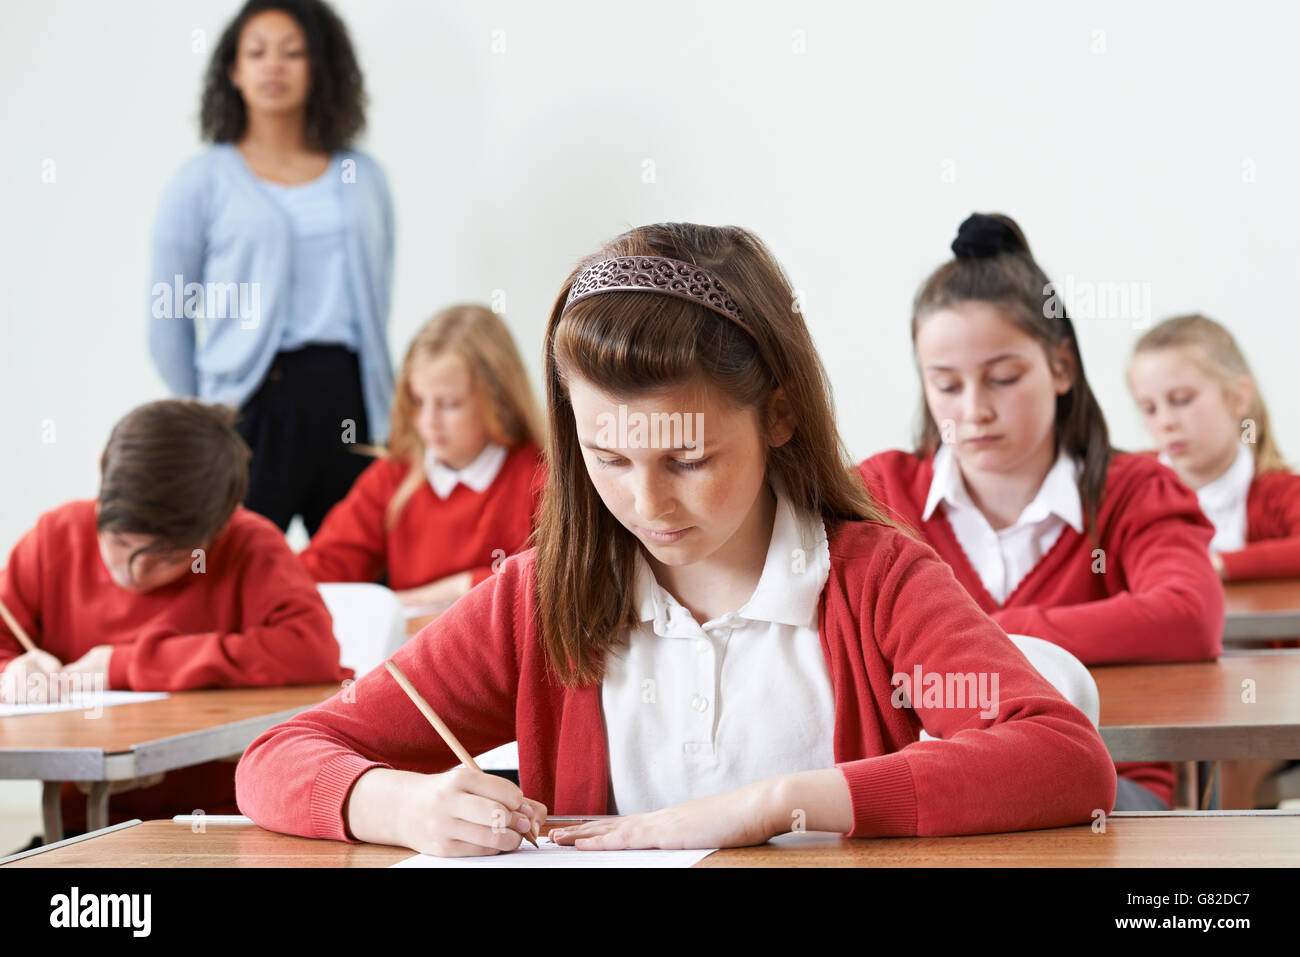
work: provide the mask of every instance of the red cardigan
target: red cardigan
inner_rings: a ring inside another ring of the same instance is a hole
[[[1288,471],[1271,471],[1255,476],[1248,490],[1246,545],[1239,550],[1219,553],[1224,565],[1223,581],[1255,579],[1300,578],[1300,476]],[[1153,449],[1138,453],[1156,460],[1159,453]]]
[[[1222,587],[1207,555],[1213,529],[1191,493],[1171,470],[1146,456],[1119,453],[1112,456],[1098,515],[1101,555],[1095,554],[1093,543],[1070,527],[1001,605],[990,596],[958,542],[941,507],[925,522],[921,518],[933,476],[933,459],[898,450],[879,453],[860,464],[860,470],[877,500],[913,529],[947,561],[977,604],[1008,632],[1038,637],[1062,646],[1087,665],[1213,660],[1221,653],[1224,610]],[[1144,785],[1172,806],[1173,765],[1121,763],[1120,772]]]
[[[261,516],[240,507],[205,553],[205,573],[187,572],[180,580],[141,594],[122,589],[113,582],[99,555],[94,500],[74,501],[45,513],[15,547],[0,577],[0,597],[38,646],[68,664],[99,644],[113,644],[107,680],[110,689],[177,691],[205,688],[277,686],[341,681],[353,673],[341,666],[330,616],[312,580],[303,571],[278,528]],[[0,669],[23,650],[0,620]]]
[[[535,444],[525,442],[511,451],[491,485],[481,494],[459,483],[445,500],[440,499],[425,480],[414,490],[392,529],[385,531],[385,513],[391,498],[411,469],[409,464],[383,459],[374,462],[358,478],[346,497],[333,507],[299,558],[317,582],[373,582],[386,572],[389,586],[395,590],[415,588],[470,569],[474,586],[490,576],[497,559],[524,549],[531,535],[546,476],[542,455]]]
[[[1255,476],[1248,491],[1246,544],[1241,550],[1219,553],[1224,565],[1224,581],[1249,579],[1300,578],[1300,476],[1290,472],[1274,471]]]
[[[852,836],[961,834],[1050,827],[1086,822],[1097,809],[1110,810],[1115,798],[1115,774],[1103,743],[1088,719],[1043,680],[997,626],[983,614],[932,550],[890,526],[847,521],[829,529],[831,571],[819,605],[819,628],[832,682],[835,708],[834,755],[852,793]],[[473,755],[518,738],[521,788],[555,814],[606,814],[609,770],[598,682],[567,691],[549,674],[536,633],[535,548],[506,560],[497,574],[464,597],[394,654],[394,660]],[[383,668],[360,678],[353,694],[340,695],[262,734],[245,752],[236,774],[239,809],[265,828],[310,837],[351,840],[342,815],[348,793],[360,774],[379,766],[433,774],[454,767],[458,760]],[[912,710],[891,705],[894,673],[913,674],[916,667],[927,673],[993,672],[999,676],[998,714],[981,719],[978,707],[932,707],[919,700]],[[917,741],[922,728],[942,741]]]

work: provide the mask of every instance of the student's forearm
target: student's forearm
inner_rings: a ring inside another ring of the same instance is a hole
[[[347,831],[354,839],[367,843],[401,846],[409,846],[405,838],[402,825],[405,819],[403,804],[411,778],[419,778],[418,774],[386,768],[372,768],[361,775],[354,783],[343,809],[344,822]]]
[[[398,592],[399,597],[408,605],[434,604],[441,602],[450,602],[464,596],[472,587],[472,570],[466,570],[417,587]]]
[[[327,683],[338,680],[338,648],[324,608],[305,608],[301,614],[284,614],[273,624],[248,626],[241,632],[214,632],[205,634],[148,636],[128,645],[115,646],[109,664],[108,687],[127,690],[180,691],[212,687],[277,687],[292,684]]]
[[[843,773],[837,767],[792,773],[771,779],[766,803],[766,814],[773,836],[797,829],[847,833],[853,827],[853,813],[850,791]]]
[[[1243,579],[1292,578],[1300,576],[1300,537],[1249,542],[1242,549],[1218,555],[1222,578],[1229,582]]]

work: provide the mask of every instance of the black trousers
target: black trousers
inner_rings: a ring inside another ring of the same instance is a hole
[[[236,429],[252,450],[249,487],[244,504],[286,530],[295,514],[301,516],[309,535],[314,535],[330,508],[346,495],[356,478],[374,459],[355,451],[357,445],[371,442],[356,353],[338,345],[311,345],[277,355],[263,383],[242,408]]]

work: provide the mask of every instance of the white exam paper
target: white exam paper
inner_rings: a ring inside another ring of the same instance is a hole
[[[81,710],[95,711],[101,708],[131,703],[164,699],[170,696],[165,692],[145,692],[104,690],[97,692],[93,691],[73,692],[67,699],[52,703],[30,704],[0,704],[0,717],[14,717],[33,714]]]
[[[524,840],[517,851],[480,857],[447,858],[418,854],[390,866],[394,868],[476,868],[480,867],[527,868],[689,868],[717,848],[679,850],[652,849],[599,851],[579,850],[570,845],[558,845],[541,835],[538,849]]]
[[[408,620],[414,618],[437,614],[439,615],[446,611],[454,603],[451,601],[442,601],[423,605],[407,606],[403,606],[404,617]]]

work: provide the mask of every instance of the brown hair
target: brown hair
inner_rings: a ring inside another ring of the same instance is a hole
[[[1009,216],[994,214],[974,214],[963,223],[953,246],[957,256],[934,271],[921,287],[914,300],[911,333],[914,345],[921,321],[934,312],[972,301],[992,304],[1007,320],[1040,343],[1050,363],[1054,351],[1066,341],[1077,372],[1071,390],[1056,397],[1054,455],[1064,449],[1084,463],[1077,483],[1085,513],[1085,523],[1094,544],[1098,541],[1098,514],[1113,450],[1103,412],[1086,378],[1076,334],[1054,285],[1034,260],[1022,230]],[[929,410],[922,390],[920,409],[921,422],[914,453],[922,458],[933,454],[940,441],[940,431]]]
[[[244,497],[248,482],[249,448],[233,427],[238,412],[227,406],[210,405],[194,399],[169,399],[149,403],[132,410],[114,426],[100,459],[101,480],[98,501],[97,531],[155,536],[155,541],[131,555],[131,562],[144,553],[207,547],[225,526]]]
[[[1133,355],[1170,347],[1200,347],[1199,356],[1192,354],[1192,361],[1225,386],[1234,379],[1244,376],[1250,380],[1254,394],[1253,402],[1247,412],[1247,418],[1254,421],[1256,429],[1255,472],[1261,474],[1272,471],[1288,471],[1270,425],[1268,413],[1256,380],[1243,354],[1229,331],[1217,322],[1200,314],[1189,314],[1166,319],[1149,330],[1137,341]]]
[[[786,276],[759,238],[739,227],[662,223],[626,231],[577,266],[563,285],[552,308],[545,339],[545,353],[550,469],[536,537],[538,631],[548,664],[567,687],[598,681],[603,676],[605,651],[619,643],[636,623],[633,589],[638,542],[604,506],[587,473],[565,382],[575,375],[614,395],[640,395],[672,387],[711,387],[738,408],[762,409],[775,389],[781,386],[797,424],[792,438],[767,452],[767,474],[780,482],[795,508],[820,515],[828,524],[842,520],[891,523],[868,492],[837,431],[829,383]],[[582,269],[598,260],[635,255],[661,256],[689,262],[709,271],[726,286],[754,337],[726,318],[700,304],[656,293],[595,295],[562,312],[571,286]]]
[[[466,365],[480,406],[486,410],[486,428],[491,440],[510,449],[528,441],[540,447],[542,443],[541,415],[527,373],[510,331],[500,316],[482,305],[464,304],[450,307],[434,315],[417,332],[407,350],[399,373],[386,455],[393,460],[411,464],[411,468],[389,502],[385,517],[385,527],[391,530],[414,491],[426,480],[423,442],[416,431],[414,407],[409,390],[409,378],[415,363],[450,354],[458,356]]]

